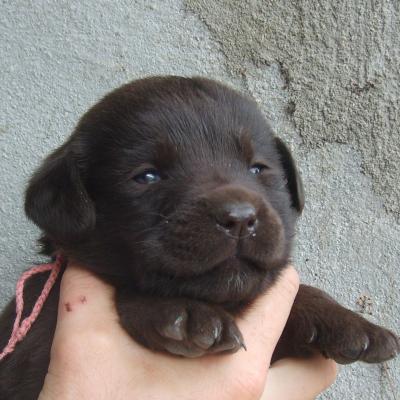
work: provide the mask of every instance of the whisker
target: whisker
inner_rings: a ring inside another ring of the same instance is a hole
[[[136,244],[134,245],[144,244],[149,245],[151,247],[162,247],[162,245],[159,241],[153,240],[145,240],[141,241],[137,241],[132,244]]]
[[[168,220],[168,217],[160,213],[156,212],[149,212],[145,214],[159,216],[165,219],[166,220]]]

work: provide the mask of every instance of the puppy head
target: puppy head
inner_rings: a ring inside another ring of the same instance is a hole
[[[26,214],[44,231],[45,241],[55,249],[105,275],[120,277],[140,290],[165,295],[182,295],[224,303],[244,302],[255,296],[273,280],[288,261],[296,217],[302,210],[304,202],[301,181],[290,153],[282,142],[275,138],[254,101],[216,82],[201,78],[158,77],[134,81],[109,94],[84,115],[70,139],[50,156],[32,178],[26,193]]]

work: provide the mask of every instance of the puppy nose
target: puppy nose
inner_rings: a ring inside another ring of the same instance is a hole
[[[256,210],[254,206],[246,202],[244,203],[227,203],[222,205],[216,213],[216,220],[219,227],[225,231],[229,235],[238,237],[250,234],[254,232],[258,223]]]

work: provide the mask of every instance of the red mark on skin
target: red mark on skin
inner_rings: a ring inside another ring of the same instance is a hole
[[[64,305],[67,312],[71,312],[72,310],[71,304],[69,303],[65,303]]]
[[[85,296],[80,296],[79,299],[80,303],[84,304],[85,302],[86,304],[87,300]]]

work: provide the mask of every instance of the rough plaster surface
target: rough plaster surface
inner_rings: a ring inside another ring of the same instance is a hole
[[[321,146],[326,142],[352,144],[361,154],[363,171],[373,178],[373,189],[382,197],[386,209],[400,216],[400,167],[398,151],[400,143],[399,81],[400,59],[400,2],[396,0],[354,0],[350,1],[316,0],[283,1],[279,0],[186,0],[187,7],[198,14],[210,30],[226,57],[226,64],[232,73],[246,76],[248,60],[257,66],[279,63],[289,98],[288,106],[295,125],[305,144],[311,148]]]
[[[44,155],[61,143],[71,131],[79,116],[104,93],[124,82],[144,75],[169,73],[189,75],[200,74],[230,82],[255,97],[276,130],[291,146],[302,170],[307,196],[306,209],[300,224],[295,259],[303,279],[327,290],[350,308],[358,310],[357,298],[366,294],[372,299],[371,318],[399,330],[400,296],[398,263],[400,259],[399,192],[399,7],[397,0],[337,2],[333,0],[291,2],[287,1],[187,0],[184,4],[177,0],[159,1],[20,1],[2,1],[0,12],[0,172],[0,307],[11,296],[18,274],[31,263],[40,260],[35,254],[35,240],[39,232],[24,218],[22,196],[27,179]],[[337,382],[321,399],[352,399],[383,400],[400,398],[400,360],[388,364],[390,377],[378,366],[352,365],[343,368]]]

